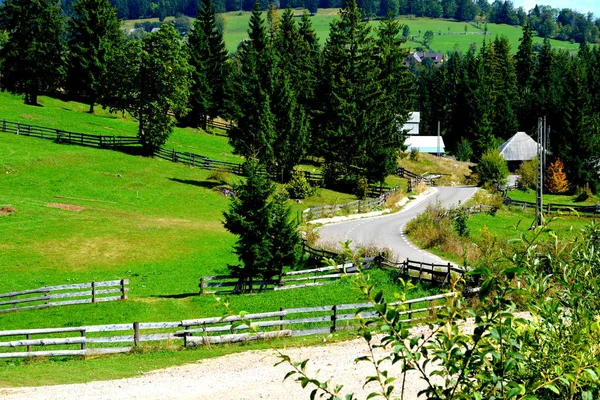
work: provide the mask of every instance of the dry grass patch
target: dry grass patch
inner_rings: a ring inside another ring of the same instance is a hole
[[[64,210],[73,211],[79,212],[84,210],[86,208],[84,207],[70,204],[56,203],[49,203],[45,205],[48,207],[56,208]]]
[[[2,206],[4,207],[0,207],[0,216],[7,215],[9,215],[17,211],[16,210],[14,207],[10,206]]]
[[[419,174],[437,174],[435,173],[445,174],[440,178],[436,180],[439,185],[460,185],[467,184],[467,178],[471,173],[469,167],[472,163],[463,162],[448,158],[444,158],[420,152],[418,160],[411,160],[409,156],[399,160],[398,165],[412,172]]]

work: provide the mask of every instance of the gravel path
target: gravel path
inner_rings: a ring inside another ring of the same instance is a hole
[[[309,399],[312,388],[303,389],[291,378],[283,382],[284,375],[292,368],[286,364],[273,367],[278,360],[273,349],[238,353],[147,373],[139,377],[108,381],[99,381],[81,384],[5,389],[0,389],[0,400],[60,400],[64,399],[123,400],[159,399],[180,400],[202,399],[229,400],[254,400],[258,399],[287,400]],[[363,389],[364,377],[374,374],[374,367],[368,362],[354,363],[356,358],[367,354],[368,348],[363,339],[356,339],[351,341],[332,343],[322,346],[285,349],[284,353],[288,355],[295,361],[301,361],[310,357],[309,371],[314,374],[318,372],[319,379],[324,380],[332,379],[335,383],[344,385],[343,394],[355,393],[358,399],[363,399],[372,391],[377,389],[377,384],[371,384]],[[405,389],[407,393],[406,400],[417,399],[416,393],[424,387],[422,381],[413,375],[409,375]]]

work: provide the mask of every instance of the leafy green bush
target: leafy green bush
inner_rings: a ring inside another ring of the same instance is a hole
[[[420,155],[419,150],[416,148],[412,148],[410,152],[410,160],[413,161],[419,161]]]
[[[570,252],[540,254],[536,245],[526,240],[507,265],[499,266],[497,274],[485,266],[469,272],[481,282],[478,292],[464,291],[454,280],[447,299],[436,311],[425,329],[411,330],[411,323],[405,320],[408,305],[392,303],[370,281],[367,275],[358,274],[355,279],[357,287],[374,306],[378,319],[362,319],[359,331],[365,342],[365,355],[356,361],[371,363],[375,374],[364,377],[364,383],[377,382],[376,390],[367,397],[404,398],[408,371],[422,379],[426,387],[418,394],[432,400],[501,399],[542,400],[597,399],[600,394],[600,347],[598,343],[600,320],[597,314],[600,307],[600,253],[596,251],[600,230],[592,225],[572,243]],[[293,376],[302,386],[316,386],[310,398],[356,398],[351,395],[342,395],[343,386],[331,381],[324,382],[310,376],[307,367],[308,360],[296,363],[280,352],[281,362],[289,363],[292,369],[285,377]],[[393,301],[406,301],[408,292],[414,290],[414,284],[400,279],[401,291],[394,296]],[[375,347],[384,354],[378,355],[372,351]]]
[[[507,183],[509,172],[508,166],[506,161],[497,149],[489,149],[484,152],[479,162],[475,168],[475,172],[478,174],[479,184],[485,187],[492,187],[495,185],[504,185]]]
[[[304,199],[314,194],[314,188],[310,184],[306,178],[304,171],[295,170],[292,175],[291,180],[286,184],[285,188],[290,198],[295,199]]]
[[[356,186],[355,193],[358,199],[366,199],[368,196],[370,189],[369,183],[367,179],[363,177],[361,177],[356,181]]]
[[[471,144],[469,140],[463,137],[458,143],[457,145],[456,152],[456,159],[459,161],[470,161],[470,160],[473,156],[473,150]]]
[[[461,237],[469,237],[470,230],[467,224],[468,216],[462,208],[459,208],[454,216],[453,221],[453,227],[457,234]]]
[[[537,185],[537,174],[538,162],[536,157],[534,159],[523,162],[516,171],[516,173],[519,177],[517,183],[519,189],[524,190],[531,189],[535,189]]]

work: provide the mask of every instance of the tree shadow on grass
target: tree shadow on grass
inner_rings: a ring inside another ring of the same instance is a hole
[[[158,298],[173,299],[181,299],[191,297],[199,296],[199,292],[195,292],[191,293],[181,293],[177,294],[159,295],[151,295],[150,297]]]
[[[212,189],[223,184],[222,182],[208,181],[202,181],[185,179],[171,178],[167,178],[170,180],[176,182],[205,188],[210,189]]]

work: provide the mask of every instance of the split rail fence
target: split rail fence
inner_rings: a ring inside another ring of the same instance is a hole
[[[294,271],[281,273],[281,279],[252,281],[253,287],[260,292],[267,290],[285,290],[324,285],[326,283],[339,279],[344,276],[349,276],[354,275],[358,272],[356,267],[351,262],[346,264]],[[240,282],[239,278],[229,275],[222,275],[220,276],[204,276],[200,278],[199,288],[200,288],[199,294],[213,294],[230,293],[234,294],[243,293],[248,291],[248,282]],[[365,270],[372,268],[374,258],[367,258],[363,260],[361,269]]]
[[[548,214],[555,213],[561,213],[571,215],[576,213],[583,216],[600,214],[600,204],[588,206],[581,206],[550,203],[543,205],[544,212]],[[506,206],[519,207],[523,209],[536,208],[536,203],[516,200],[514,200],[506,196],[504,202]]]
[[[0,294],[0,313],[11,312],[30,309],[46,308],[67,305],[93,303],[123,300],[127,299],[129,280],[114,280],[108,281],[61,285],[47,286],[39,288]]]
[[[171,343],[178,342],[185,346],[241,342],[288,336],[292,337],[331,333],[356,328],[362,319],[378,318],[372,303],[362,303],[285,309],[280,307],[279,311],[223,317],[215,317],[169,322],[136,322],[125,324],[97,325],[63,328],[27,329],[0,331],[0,358],[50,357],[57,356],[83,356],[129,352],[144,342],[162,342]],[[405,309],[401,314],[407,323],[429,318],[435,315],[437,309],[443,307],[448,297],[458,295],[455,292],[411,300],[401,303]],[[33,350],[43,346],[47,350]],[[15,347],[22,351],[14,351]]]
[[[381,208],[385,203],[388,197],[389,196],[399,190],[398,186],[392,188],[378,197],[372,199],[358,200],[343,204],[318,206],[308,208],[301,213],[301,222],[307,222],[315,219],[331,217],[342,214],[364,213],[372,211],[377,208]]]
[[[12,133],[17,135],[30,136],[45,139],[53,140],[60,142],[76,144],[86,146],[104,148],[119,148],[131,146],[136,146],[140,144],[137,137],[127,136],[92,135],[61,130],[38,126],[12,122],[3,120],[1,124],[2,128],[2,132]]]

